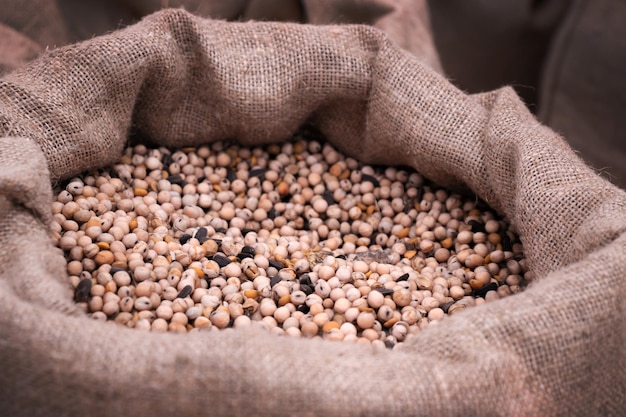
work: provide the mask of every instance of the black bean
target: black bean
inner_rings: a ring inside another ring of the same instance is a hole
[[[267,213],[267,217],[272,220],[276,219],[277,213],[274,207],[272,207]]]
[[[410,274],[406,273],[400,276],[396,279],[396,282],[403,281],[407,281],[409,277],[409,275]]]
[[[224,234],[228,231],[227,230],[226,228],[223,228],[219,227],[221,228],[217,228],[214,230],[218,233],[220,233]]]
[[[169,167],[169,166],[173,161],[171,153],[164,153],[162,156],[161,160],[163,165],[163,169],[167,170]]]
[[[474,233],[485,233],[486,231],[484,224],[476,220],[471,219],[468,223],[471,227],[471,231]]]
[[[254,177],[258,177],[262,183],[265,179],[265,174],[268,170],[264,168],[257,168],[249,171],[248,176],[250,178]]]
[[[227,176],[226,177],[231,183],[237,179],[236,175],[232,168],[229,166],[226,167],[227,172]]]
[[[395,344],[392,340],[386,339],[384,343],[386,347],[387,348],[392,350],[395,345]]]
[[[377,287],[379,288],[375,288],[375,290],[383,294],[384,295],[389,295],[393,294],[394,290],[383,287]]]
[[[207,237],[208,231],[206,227],[200,227],[196,233],[196,238],[201,245],[208,240],[210,239]]]
[[[274,287],[277,283],[281,281],[281,278],[278,276],[273,276],[271,277],[270,278],[270,283],[271,287]]]
[[[375,187],[380,187],[380,182],[373,176],[363,173],[362,176],[362,181],[364,181],[371,182],[374,186]]]
[[[193,237],[197,239],[201,245],[202,244],[209,238],[207,238],[208,230],[204,227],[199,227],[195,232]]]
[[[186,234],[186,233],[182,235],[181,235],[179,239],[179,243],[180,241],[181,245],[183,245],[189,241],[192,237],[190,234]]]
[[[269,265],[279,270],[285,267],[284,266],[281,262],[280,262],[276,260],[270,259],[269,261]]]
[[[312,284],[309,274],[305,273],[299,277],[299,281],[301,285],[306,285],[311,286]]]
[[[180,185],[178,186],[183,187],[186,185],[186,181],[182,179],[179,175],[171,175],[167,177],[167,179],[171,184]]]
[[[75,289],[74,296],[76,302],[86,302],[89,300],[90,292],[92,287],[92,283],[91,279],[84,279],[80,281]]]
[[[441,309],[447,314],[449,310],[449,308],[457,301],[452,301],[445,303],[440,306]]]
[[[300,304],[296,309],[296,310],[301,312],[305,314],[308,314],[310,310],[309,306],[306,304]]]
[[[492,282],[478,289],[474,290],[473,295],[476,297],[483,297],[487,294],[486,293],[492,290],[496,290],[498,288],[498,284],[494,282]]]
[[[217,254],[215,254],[214,256],[213,254],[212,260],[216,262],[220,267],[224,267],[231,263],[232,261],[228,258],[225,256]]]
[[[244,246],[241,250],[242,253],[255,254],[255,249],[251,246]]]
[[[113,276],[115,273],[123,271],[126,272],[125,268],[117,267],[113,266],[115,267],[111,267],[110,272],[111,275]]]
[[[323,199],[326,201],[329,206],[332,205],[337,204],[336,200],[334,199],[333,192],[329,190],[325,190],[322,195]]]
[[[193,288],[191,285],[187,285],[177,294],[176,298],[184,298],[191,294]]]
[[[311,285],[305,284],[301,284],[300,286],[300,290],[304,292],[307,295],[309,295],[313,293],[314,291],[313,287]]]
[[[251,253],[245,252],[240,252],[237,256],[238,260],[240,261],[247,258],[252,258],[255,256]]]

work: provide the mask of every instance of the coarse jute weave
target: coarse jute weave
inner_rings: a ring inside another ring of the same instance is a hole
[[[0,368],[0,408],[6,416],[294,416],[623,416],[626,409],[626,279],[626,194],[590,170],[558,135],[537,122],[509,87],[473,97],[462,93],[414,56],[394,45],[381,31],[365,26],[311,26],[277,23],[231,23],[201,19],[178,9],[153,14],[138,24],[85,42],[52,51],[0,79]],[[191,145],[232,137],[247,145],[283,140],[305,121],[312,121],[340,150],[369,163],[410,165],[443,186],[466,185],[512,222],[519,232],[536,282],[525,292],[460,313],[407,340],[401,350],[380,352],[366,346],[276,337],[261,332],[232,330],[184,335],[154,334],[89,320],[74,305],[66,279],[65,261],[48,236],[52,182],[116,161],[132,131],[167,146]]]

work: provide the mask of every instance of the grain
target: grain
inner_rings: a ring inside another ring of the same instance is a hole
[[[96,176],[89,174],[74,178],[58,188],[52,208],[58,245],[65,253],[76,303],[83,303],[91,317],[156,332],[251,326],[257,323],[272,332],[297,337],[320,337],[393,348],[403,343],[407,336],[462,310],[523,291],[530,275],[520,243],[505,221],[474,197],[465,197],[435,186],[405,167],[374,168],[342,155],[326,142],[305,139],[300,133],[291,142],[252,149],[221,143],[177,150],[136,145],[126,149],[119,162]]]

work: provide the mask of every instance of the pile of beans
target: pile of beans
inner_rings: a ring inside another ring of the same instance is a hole
[[[67,269],[77,302],[94,319],[157,332],[182,332],[260,326],[275,334],[369,343],[393,348],[409,335],[467,308],[520,292],[532,277],[526,268],[521,245],[505,220],[472,196],[466,198],[430,184],[415,171],[399,167],[371,167],[341,154],[326,142],[301,133],[285,143],[249,148],[226,142],[175,150],[137,145],[129,147],[116,165],[74,178],[58,189],[53,207],[53,234],[68,260]]]

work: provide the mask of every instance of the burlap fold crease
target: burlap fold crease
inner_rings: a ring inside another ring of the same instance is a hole
[[[418,59],[393,44],[381,31],[363,26],[311,26],[276,23],[230,23],[200,19],[178,9],[155,13],[137,24],[111,34],[52,51],[0,80],[0,393],[0,410],[11,416],[168,416],[172,415],[469,416],[621,416],[626,408],[625,282],[621,276],[626,268],[626,194],[593,173],[556,134],[536,121],[509,87],[473,97],[462,93]],[[369,163],[407,164],[444,186],[464,184],[510,219],[519,232],[536,282],[524,293],[460,313],[408,340],[401,350],[379,352],[365,346],[274,337],[257,331],[225,331],[185,335],[153,334],[92,321],[76,312],[65,278],[64,259],[48,237],[46,206],[51,202],[51,183],[117,160],[131,131],[166,146],[193,145],[229,137],[251,145],[283,140],[306,120],[312,121],[338,148]]]

